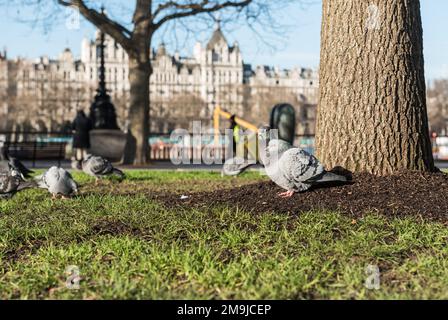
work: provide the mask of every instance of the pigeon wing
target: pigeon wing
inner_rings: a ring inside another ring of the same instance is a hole
[[[39,187],[42,188],[46,189],[53,193],[58,193],[54,190],[56,189],[60,179],[60,173],[58,168],[54,166],[50,168],[41,175],[35,178],[36,181]]]
[[[48,189],[49,187],[48,183],[47,182],[47,178],[46,176],[48,172],[48,170],[42,174],[35,177],[35,180],[39,188]]]
[[[300,184],[307,183],[315,177],[320,175],[324,172],[324,168],[317,158],[303,150],[299,148],[293,148],[288,150],[282,155],[278,161],[279,169],[286,178],[295,184]]]
[[[78,186],[70,172],[69,172],[66,170],[61,168],[60,171],[61,175],[65,176],[64,177],[63,179],[68,187],[69,191],[68,193],[70,194],[78,191]]]
[[[8,174],[2,174],[4,173],[0,174],[0,194],[5,195],[16,192],[19,187],[20,183],[20,179],[17,177],[12,176]]]
[[[49,186],[48,190],[52,193],[57,194],[61,194],[67,196],[71,194],[76,191],[74,180],[69,172],[62,168],[57,168],[46,175],[46,182]]]
[[[100,157],[93,157],[88,161],[88,165],[90,169],[90,171],[96,175],[103,175],[111,173],[113,169],[112,166],[108,160],[104,158]]]

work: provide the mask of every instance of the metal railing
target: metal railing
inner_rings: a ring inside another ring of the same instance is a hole
[[[38,160],[56,160],[60,166],[62,161],[69,160],[72,156],[72,134],[65,132],[24,132],[0,131],[0,143],[8,149],[10,155],[22,160],[29,160],[34,168]],[[199,138],[203,142],[198,145],[190,142],[179,145],[178,141],[173,141],[170,134],[164,133],[152,133],[149,138],[150,151],[150,159],[155,160],[166,161],[171,160],[173,155],[180,154],[192,162],[202,160],[205,151],[209,157],[225,159],[229,145],[228,140],[221,138],[219,146],[210,146],[214,138],[214,134],[202,134]],[[297,135],[294,144],[311,153],[314,153],[314,135]],[[189,137],[193,137],[192,133]]]

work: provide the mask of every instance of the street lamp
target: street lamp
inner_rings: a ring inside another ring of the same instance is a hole
[[[97,90],[97,93],[92,104],[90,108],[90,117],[92,121],[94,129],[119,129],[117,123],[117,119],[116,115],[115,108],[111,101],[111,98],[107,92],[106,86],[105,75],[105,36],[104,32],[101,32],[100,37],[100,42],[98,48],[99,53],[100,57],[99,78],[99,86]],[[104,7],[101,8],[101,13],[104,14]]]
[[[111,101],[111,98],[107,92],[106,86],[105,67],[105,34],[101,30],[100,37],[100,42],[97,48],[100,57],[99,78],[99,84],[96,95],[90,109],[90,117],[94,128],[90,132],[90,141],[91,147],[89,151],[92,154],[102,156],[115,162],[122,161],[126,145],[126,134],[120,130],[117,124],[117,118],[114,106]],[[104,7],[101,7],[101,13],[104,14]]]

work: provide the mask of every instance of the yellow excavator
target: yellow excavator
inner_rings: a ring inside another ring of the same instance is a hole
[[[224,110],[219,106],[217,106],[214,111],[213,119],[214,123],[215,135],[215,143],[219,144],[219,143],[220,121],[221,117],[227,120],[231,120],[232,114]],[[248,122],[241,118],[237,117],[235,117],[235,122],[243,128],[244,128],[253,132],[253,133],[257,133],[258,132],[258,128],[254,125]]]
[[[258,128],[254,125],[247,121],[239,117],[235,116],[235,122],[242,128],[249,132],[244,142],[244,148],[247,152],[248,156],[256,162],[258,160],[257,143],[257,138]],[[220,122],[221,118],[228,120],[232,119],[232,114],[218,106],[214,110],[213,118],[214,126],[214,140],[215,146],[220,146]],[[228,175],[237,175],[253,164],[248,163],[244,165],[224,165],[224,171]]]

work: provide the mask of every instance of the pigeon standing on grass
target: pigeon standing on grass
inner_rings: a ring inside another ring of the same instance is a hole
[[[118,176],[121,181],[125,178],[125,174],[121,170],[114,168],[110,161],[100,156],[88,155],[85,160],[82,161],[82,169],[86,174],[91,176],[95,178],[95,183],[97,184],[100,178],[110,175],[114,175]]]
[[[21,176],[19,172],[14,169],[7,173],[0,173],[0,199],[8,199],[12,197],[15,193],[24,189],[29,188],[36,187],[36,183],[33,181],[24,181]]]
[[[318,184],[336,182],[346,182],[347,178],[327,171],[316,157],[299,148],[294,147],[285,141],[277,139],[269,139],[270,127],[264,127],[259,130],[259,142],[263,142],[260,148],[260,157],[265,167],[266,172],[273,182],[287,191],[278,195],[283,198],[289,198],[296,192],[303,192]]]
[[[64,169],[53,166],[41,175],[35,178],[39,188],[47,189],[53,196],[55,199],[59,194],[64,199],[78,192],[78,187],[76,183],[70,173]]]

